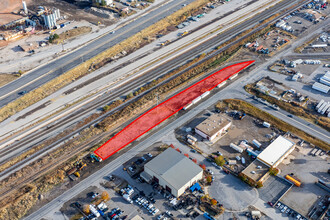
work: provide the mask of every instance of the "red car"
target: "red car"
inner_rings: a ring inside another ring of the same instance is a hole
[[[268,204],[272,207],[273,207],[273,203],[269,201]]]

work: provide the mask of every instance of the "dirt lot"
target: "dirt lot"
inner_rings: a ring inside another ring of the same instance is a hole
[[[280,200],[284,203],[302,214],[306,216],[309,211],[311,206],[315,203],[318,198],[327,194],[325,190],[316,185],[315,183],[319,178],[329,184],[330,182],[329,174],[327,174],[328,165],[329,157],[325,154],[322,156],[313,156],[309,153],[313,150],[308,146],[301,147],[297,146],[290,156],[288,164],[283,163],[278,167],[282,170],[281,175],[284,176],[287,174],[295,173],[293,174],[302,181],[302,187],[294,187]]]
[[[16,79],[17,77],[12,74],[0,74],[0,87]]]
[[[248,45],[247,43],[246,45],[248,50],[258,53],[267,53],[262,51],[262,49],[268,50],[270,54],[276,51],[280,48],[289,43],[290,43],[290,41],[294,39],[294,36],[286,32],[279,29],[275,29],[270,31],[263,36],[258,38],[255,42],[250,42],[253,44]]]
[[[78,27],[73,29],[68,30],[60,34],[59,33],[59,38],[57,39],[53,42],[54,44],[62,42],[69,39],[73,38],[77,36],[91,32],[92,28],[91,27],[83,26],[82,27]]]
[[[230,142],[238,145],[241,141],[246,140],[252,145],[251,143],[253,139],[257,140],[262,144],[262,148],[268,146],[271,137],[279,133],[278,131],[271,128],[266,128],[260,124],[263,123],[259,121],[250,116],[245,116],[244,120],[233,119],[235,118],[230,116],[234,111],[229,111],[223,114],[227,117],[232,121],[232,125],[229,130],[228,133],[215,143],[213,144],[207,140],[203,140],[203,138],[193,132],[186,132],[186,128],[194,128],[202,121],[207,118],[211,114],[218,114],[210,109],[205,111],[205,112],[186,124],[183,128],[177,130],[177,134],[183,138],[188,134],[192,135],[198,139],[197,147],[205,153],[210,154],[220,151],[226,159],[235,159],[236,156],[243,156],[246,160],[246,164],[250,164],[251,158],[245,151],[243,154],[237,152],[230,147]],[[240,170],[245,167],[238,164],[236,168]]]

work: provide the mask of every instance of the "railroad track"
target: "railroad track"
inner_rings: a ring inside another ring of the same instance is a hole
[[[231,31],[228,33],[226,32],[222,35],[218,35],[218,36],[210,40],[212,42],[206,42],[201,45],[200,49],[194,48],[192,52],[181,55],[177,58],[173,59],[166,64],[152,70],[149,73],[142,76],[129,82],[119,89],[115,91],[111,94],[108,94],[100,100],[94,101],[90,106],[85,108],[81,111],[79,113],[75,113],[73,116],[69,116],[60,121],[50,128],[51,129],[55,130],[61,125],[67,124],[68,121],[72,121],[74,118],[78,118],[84,115],[88,112],[95,109],[95,105],[96,106],[104,105],[108,103],[119,96],[124,94],[130,91],[135,87],[139,87],[147,81],[149,81],[160,76],[171,69],[175,66],[180,64],[189,58],[193,57],[203,51],[207,48],[214,47],[215,44],[223,42],[231,33],[235,33],[235,31]],[[66,139],[73,135],[78,133],[82,130],[91,125],[96,123],[115,111],[119,110],[127,105],[136,99],[132,99],[123,105],[119,106],[108,113],[103,115],[99,118],[93,121],[82,128],[78,130],[63,138]],[[234,44],[240,41],[250,35],[247,35],[235,41],[218,51],[205,58],[201,61],[192,66],[195,66],[206,60],[211,58],[229,47]],[[10,191],[11,192],[19,187],[23,184],[28,182],[38,177],[39,173],[33,176],[32,176],[18,184]],[[20,147],[32,140],[38,136],[40,137],[42,133],[38,133],[30,136],[28,140],[24,140],[24,143],[20,143]],[[38,154],[44,154],[48,152],[54,148],[58,143],[55,143],[44,149],[44,152],[40,151],[39,150]],[[33,156],[28,158],[20,164],[16,165],[21,166],[30,163],[35,159]],[[1,173],[1,177],[7,176],[16,170],[14,169],[9,169]],[[281,6],[270,8],[275,12],[275,8],[282,7],[290,5],[290,1],[285,1],[281,2]],[[166,80],[161,85],[167,82],[171,79],[178,75],[187,70],[186,69]],[[266,13],[262,13],[266,18],[272,15],[267,10]],[[44,134],[49,133],[49,129],[42,131]],[[6,195],[9,191],[3,192],[2,197]],[[249,24],[253,23],[255,19],[251,18],[254,20],[247,22]],[[48,170],[52,166],[46,166],[49,167],[42,170]],[[156,75],[152,74],[155,71],[159,72]],[[7,151],[5,152],[1,151],[1,155],[4,155]],[[254,32],[263,27],[263,26],[257,28]],[[246,25],[245,21],[240,25]],[[18,148],[19,150],[19,146],[15,146],[17,151]],[[236,26],[235,29],[242,30]],[[71,153],[70,157],[73,155]],[[99,140],[99,137],[96,138]],[[260,14],[258,17],[260,18]],[[189,69],[194,67],[190,67]],[[68,157],[64,157],[67,159]]]

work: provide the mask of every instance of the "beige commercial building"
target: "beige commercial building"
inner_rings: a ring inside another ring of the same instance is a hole
[[[201,167],[200,167],[185,156],[172,148],[169,148],[163,152],[149,162],[144,166],[144,172],[141,173],[141,177],[148,182],[155,181],[167,191],[171,193],[173,196],[178,197],[184,193],[184,191],[194,184],[198,181],[202,179],[203,175],[203,171]]]
[[[231,126],[232,122],[228,119],[224,117],[219,114],[212,114],[212,115],[203,121],[198,125],[195,128],[195,132],[199,135],[206,139],[207,139],[212,142],[218,137],[219,137],[225,134],[229,127]]]

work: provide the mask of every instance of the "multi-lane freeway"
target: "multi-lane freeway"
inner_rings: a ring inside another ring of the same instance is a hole
[[[52,132],[54,130],[67,126],[71,122],[78,118],[82,117],[97,106],[101,107],[108,103],[109,101],[121,96],[122,96],[132,89],[140,86],[154,78],[160,76],[183,63],[187,60],[191,59],[197,55],[202,53],[207,50],[226,41],[241,32],[259,23],[258,21],[263,20],[281,10],[291,6],[296,2],[288,1],[282,1],[282,2],[250,19],[249,19],[230,29],[205,42],[189,51],[150,71],[137,79],[126,84],[121,87],[113,93],[104,95],[98,99],[90,103],[78,112],[57,121],[55,125],[49,128],[43,128],[19,141],[10,146],[1,150],[0,154],[2,158],[0,162],[2,163],[9,160],[16,155],[29,149],[46,138],[45,136]],[[15,166],[0,174],[2,179],[32,160],[34,160],[43,155],[40,151],[38,156],[36,155],[26,159]],[[46,148],[48,151],[74,134],[71,134],[55,142]],[[94,124],[98,121],[102,120],[105,116],[102,117],[88,124],[87,126]],[[79,133],[83,128],[75,132],[75,133]],[[199,62],[203,62],[206,58]],[[113,112],[112,110],[109,114]],[[222,50],[217,51],[221,52]]]
[[[155,72],[149,71],[151,72],[142,76],[141,81],[147,80],[148,75],[152,73],[155,74],[159,74],[164,71],[169,70],[174,66],[179,64],[190,57],[193,57],[209,48],[226,41],[232,36],[237,34],[247,28],[252,26],[262,20],[275,13],[281,9],[287,7],[292,4],[292,1],[282,1],[280,6],[277,6],[269,9],[273,11],[267,11],[258,15],[258,20],[249,20],[244,22],[244,26],[239,26],[224,33],[203,44],[198,47],[194,48],[191,52],[183,54],[185,56],[180,56],[171,63],[168,63],[162,67],[164,69],[155,69]],[[277,111],[265,108],[267,111],[285,121],[296,126],[301,129],[307,131],[311,134],[330,143],[329,134],[319,127],[311,125],[307,122],[295,117],[289,119],[284,111]],[[81,191],[84,187],[84,184],[79,184],[65,194],[61,195],[58,199],[54,200],[32,215],[27,219],[38,219],[43,216],[48,212],[55,209],[59,205],[66,201],[74,195]],[[103,169],[97,172],[83,182],[89,185],[94,181],[93,178],[100,177],[110,172],[121,165],[123,161],[125,161],[130,157],[133,152],[135,154],[147,146],[147,144],[142,145],[140,144],[134,148],[134,152],[130,151],[114,161],[107,165],[108,169]],[[255,102],[250,99],[248,95],[241,90],[235,88],[242,88],[239,84],[244,78],[244,77],[230,85],[220,93],[222,98],[240,98],[250,102]],[[169,129],[173,129],[181,123],[195,116],[197,111],[192,110],[185,114],[173,123],[169,124],[163,129],[157,132],[156,134],[160,135]],[[202,106],[209,106],[219,99],[219,92],[205,102]],[[145,141],[151,142],[155,139],[153,134],[153,136]],[[264,106],[257,103],[252,103],[259,107],[264,108]],[[127,92],[124,88],[128,89],[133,87],[123,87],[123,90]],[[133,81],[137,83],[133,85],[137,86],[139,82]],[[110,95],[119,95],[120,91],[118,93]],[[108,165],[112,164],[112,166]]]
[[[18,98],[19,96],[18,92],[23,91],[31,91],[38,87],[62,74],[78,65],[126,39],[165,17],[166,17],[184,6],[182,4],[188,4],[194,0],[176,0],[174,1],[169,1],[156,9],[144,14],[143,15],[122,27],[118,28],[114,34],[110,32],[74,51],[58,59],[32,71],[28,74],[24,75],[18,79],[0,88],[0,107],[1,107]]]

